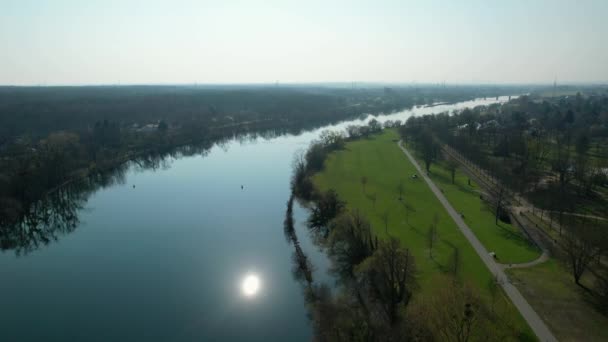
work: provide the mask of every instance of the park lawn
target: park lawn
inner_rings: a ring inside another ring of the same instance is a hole
[[[572,275],[558,261],[552,259],[544,263],[530,268],[512,269],[507,270],[509,276],[535,310],[548,325],[551,330],[560,341],[608,341],[608,318],[597,312],[588,302],[583,290],[575,284]],[[590,281],[583,276],[583,281]]]
[[[346,201],[349,210],[358,210],[370,219],[374,232],[381,238],[385,238],[389,234],[400,239],[404,246],[408,247],[416,258],[416,264],[419,271],[418,280],[420,287],[419,293],[421,297],[430,297],[443,284],[434,280],[438,274],[448,272],[451,258],[457,248],[460,258],[459,277],[471,283],[479,289],[481,295],[488,301],[491,296],[488,284],[492,282],[493,276],[486,267],[426,184],[421,178],[414,179],[410,177],[417,172],[397,145],[398,136],[394,130],[388,130],[374,137],[350,142],[341,150],[330,154],[326,161],[324,170],[314,176],[313,180],[317,188],[321,190],[335,189],[342,200]],[[506,312],[505,319],[515,323],[524,336],[534,340],[534,335],[516,309],[501,291],[500,300]],[[440,220],[437,227],[438,235],[431,259],[429,252],[427,233],[435,215]],[[404,191],[404,200],[399,202],[398,185],[403,181]],[[389,218],[386,228],[381,216],[386,210]],[[362,176],[367,177],[367,182],[364,186],[361,181]],[[376,195],[375,205],[369,197]]]
[[[471,179],[471,185],[468,185],[468,177],[459,168],[456,172],[455,184],[452,184],[450,172],[444,168],[445,162],[431,164],[431,179],[443,192],[451,204],[456,210],[464,215],[464,220],[488,251],[492,251],[496,253],[499,262],[505,264],[530,262],[541,256],[541,250],[528,240],[524,232],[511,224],[499,221],[497,226],[493,210],[485,201],[480,198],[483,189]],[[425,165],[421,159],[417,157],[420,165]]]

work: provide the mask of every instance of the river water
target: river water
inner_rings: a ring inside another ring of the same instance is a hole
[[[371,116],[321,128],[296,135],[285,135],[273,138],[252,137],[236,139],[214,146],[204,155],[168,158],[161,167],[152,169],[132,164],[124,172],[119,182],[91,192],[77,212],[78,221],[72,228],[55,233],[57,240],[21,251],[5,250],[0,256],[0,340],[7,341],[293,341],[310,340],[312,334],[300,285],[292,275],[292,247],[283,236],[283,221],[290,190],[289,185],[293,155],[303,149],[325,129],[344,129],[347,125],[367,123]],[[314,246],[305,227],[306,210],[295,204],[296,229],[302,248],[315,266],[315,281],[331,282],[326,256]],[[377,121],[404,120],[413,115],[430,114],[507,101],[507,96],[429,107],[419,107],[393,114],[377,117]]]

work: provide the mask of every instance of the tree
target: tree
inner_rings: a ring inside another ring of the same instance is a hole
[[[346,131],[349,138],[357,138],[361,137],[361,126],[355,125],[350,125],[346,127]]]
[[[319,139],[324,147],[329,149],[334,150],[342,148],[344,145],[345,138],[343,132],[329,130],[325,130],[320,133]]]
[[[404,188],[403,181],[400,181],[397,187],[397,191],[399,195],[398,200],[400,201],[404,200],[403,199]]]
[[[416,286],[415,279],[416,268],[413,256],[408,249],[401,247],[399,240],[395,238],[389,238],[388,241],[381,241],[377,249],[372,256],[367,259],[357,270],[361,280],[369,291],[371,297],[375,304],[381,308],[391,326],[397,324],[400,318],[401,308],[406,306],[411,299],[413,290]]]
[[[504,208],[506,202],[507,192],[506,188],[501,184],[498,188],[495,198],[495,224],[498,225],[498,221],[501,217],[501,216],[506,214],[506,212]]]
[[[326,228],[329,222],[337,216],[344,209],[345,203],[339,199],[336,190],[331,189],[320,195],[314,206],[308,223],[310,227],[319,230]]]
[[[321,143],[317,141],[312,142],[305,154],[305,158],[307,169],[311,172],[319,171],[322,170],[327,155],[327,151]]]
[[[440,280],[443,285],[433,297],[429,303],[423,303],[427,309],[427,322],[430,331],[434,333],[436,340],[446,341],[463,342],[474,340],[478,340],[482,341],[489,340],[493,333],[487,330],[488,326],[486,323],[489,313],[477,291],[471,286],[467,284],[462,285],[454,279],[447,278],[447,279]]]
[[[427,172],[430,172],[430,168],[432,163],[435,159],[438,150],[438,146],[434,139],[430,129],[424,129],[418,136],[417,145],[421,151],[423,159],[425,163],[425,168]]]
[[[451,157],[448,156],[446,159],[445,166],[446,170],[450,173],[452,182],[453,185],[455,183],[455,179],[456,171],[459,165],[459,163]]]
[[[326,243],[328,247],[328,253],[332,258],[334,262],[334,267],[340,274],[348,277],[352,276],[354,267],[359,264],[373,253],[375,246],[371,232],[371,226],[367,218],[358,211],[343,213],[331,221],[331,232]]]
[[[368,126],[371,133],[375,133],[381,131],[382,129],[382,125],[375,119],[373,119],[369,121]]]
[[[575,224],[568,228],[562,236],[562,247],[567,256],[569,266],[571,270],[575,283],[580,286],[584,287],[580,282],[581,278],[590,265],[601,253],[601,247],[597,244],[603,240],[596,228],[588,224],[587,218],[582,218],[579,224]]]

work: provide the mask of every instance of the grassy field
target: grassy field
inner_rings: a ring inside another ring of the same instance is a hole
[[[496,253],[499,262],[504,264],[530,262],[534,260],[540,256],[541,252],[536,246],[529,241],[520,229],[510,224],[499,221],[496,226],[493,210],[480,197],[482,190],[473,180],[468,184],[468,178],[462,171],[457,170],[454,184],[452,184],[450,172],[445,169],[443,162],[431,166],[431,178],[442,191],[454,208],[464,215],[464,220],[487,249]],[[419,157],[419,164],[424,164]]]
[[[326,161],[324,171],[314,176],[315,185],[322,190],[335,189],[341,198],[346,201],[350,210],[359,210],[369,218],[375,232],[380,237],[385,237],[389,234],[400,239],[414,254],[419,272],[420,296],[430,296],[443,284],[433,281],[436,275],[448,271],[454,250],[458,250],[461,262],[459,276],[478,287],[482,296],[489,301],[491,296],[488,284],[492,282],[493,276],[487,269],[468,242],[428,187],[421,178],[414,179],[410,177],[416,172],[414,167],[403,154],[396,144],[398,137],[395,131],[388,131],[371,139],[349,142],[343,150],[331,154]],[[530,329],[506,297],[502,295],[499,299],[506,309],[505,320],[514,322],[524,334],[530,338],[534,336]],[[431,258],[427,242],[428,230],[435,217],[438,219],[438,238]],[[399,183],[403,184],[404,191],[403,200],[399,200]],[[388,213],[388,223],[386,227],[382,218],[384,213]],[[361,181],[363,176],[368,180],[364,185]],[[532,259],[534,253],[529,253]]]
[[[587,301],[583,290],[575,284],[569,272],[555,260],[551,260],[545,263],[529,268],[507,270],[512,280],[517,286],[525,297],[541,317],[545,320],[556,337],[561,341],[608,341],[608,318],[598,313]]]

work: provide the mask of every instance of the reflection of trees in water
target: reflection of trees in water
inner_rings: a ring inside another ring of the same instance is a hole
[[[83,180],[58,189],[39,201],[29,204],[18,222],[4,223],[0,226],[0,250],[14,250],[17,255],[26,254],[59,239],[63,235],[73,232],[79,226],[79,213],[83,208],[90,195],[98,189],[118,184],[124,184],[127,168],[124,164],[109,172],[95,174]]]
[[[126,163],[121,164],[109,170],[92,174],[85,178],[55,190],[41,200],[27,204],[20,218],[16,221],[0,220],[0,250],[14,250],[17,255],[26,254],[57,240],[63,235],[73,232],[80,225],[79,214],[92,194],[98,190],[116,185],[124,185],[126,181],[126,175],[131,166],[138,170],[156,170],[170,167],[171,161],[183,156],[206,155],[213,143],[206,143],[198,145],[187,145],[161,152],[157,151],[142,155]]]
[[[17,255],[26,254],[59,239],[62,235],[69,234],[79,226],[79,213],[84,207],[90,195],[99,189],[126,183],[125,174],[131,167],[139,171],[168,169],[174,160],[195,155],[206,156],[214,145],[227,150],[230,142],[235,141],[241,144],[253,143],[260,138],[268,140],[288,134],[296,135],[308,130],[314,129],[335,121],[323,121],[295,124],[269,122],[263,125],[236,127],[211,132],[208,138],[198,143],[152,150],[141,154],[129,161],[102,172],[96,172],[83,179],[57,189],[42,199],[31,203],[22,203],[24,210],[16,220],[0,216],[0,250],[14,250]],[[303,279],[312,285],[312,265],[300,248],[294,230],[293,241],[296,248],[293,258],[294,262],[294,276]]]
[[[293,265],[292,270],[295,279],[301,282],[305,282],[305,284],[309,290],[312,288],[313,282],[313,265],[303,251],[300,245],[297,235],[295,231],[293,215],[293,206],[294,196],[292,193],[287,203],[287,208],[284,223],[284,231],[286,239],[294,246],[294,252],[292,256],[292,261]]]

